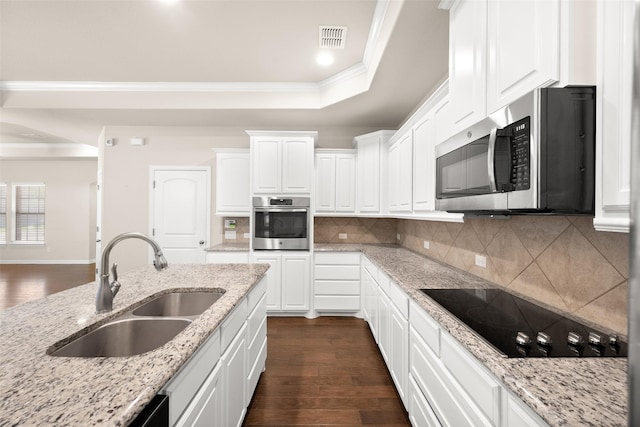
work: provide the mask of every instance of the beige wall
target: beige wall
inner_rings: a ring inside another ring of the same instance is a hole
[[[115,139],[115,146],[103,147],[102,237],[104,244],[120,233],[130,231],[149,232],[149,166],[210,166],[212,172],[211,195],[211,213],[215,212],[215,154],[212,148],[249,148],[249,137],[244,130],[315,130],[319,131],[318,146],[326,148],[352,148],[353,137],[375,130],[367,127],[332,128],[324,129],[311,126],[303,128],[289,129],[272,129],[261,126],[231,127],[179,127],[111,126],[105,128],[104,137]],[[126,271],[147,264],[147,249],[143,241],[131,241],[116,247],[112,254],[112,260],[118,262],[120,271]],[[223,218],[212,215],[211,224],[210,246],[221,242],[223,235]],[[128,141],[133,137],[143,137],[146,141],[146,146],[131,146]]]
[[[46,244],[34,246],[30,245],[0,245],[0,263],[90,263],[95,259],[95,192],[97,165],[97,159],[79,159],[69,160],[57,159],[55,160],[0,160],[0,181],[8,183],[29,182],[44,182],[46,186],[45,207],[46,211],[45,236]]]

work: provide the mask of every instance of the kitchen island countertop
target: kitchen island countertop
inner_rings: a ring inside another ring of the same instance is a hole
[[[331,251],[360,251],[397,284],[419,305],[426,311],[451,335],[457,340],[510,390],[552,426],[608,426],[627,426],[627,358],[503,358],[469,329],[419,290],[423,288],[500,288],[500,286],[458,269],[423,256],[396,245],[317,244],[313,247],[316,252]]]
[[[171,265],[166,271],[156,272],[151,266],[120,276],[121,288],[114,300],[113,312],[102,314],[95,314],[95,282],[83,285],[5,310],[0,311],[0,359],[2,363],[0,410],[0,425],[50,425],[83,426],[95,425],[126,426],[149,402],[263,276],[269,265],[223,264],[219,265]],[[88,358],[51,357],[45,353],[50,346],[86,327],[103,323],[119,315],[129,307],[156,294],[177,290],[194,288],[221,288],[226,291],[223,296],[170,342],[159,348],[143,354],[130,357]]]

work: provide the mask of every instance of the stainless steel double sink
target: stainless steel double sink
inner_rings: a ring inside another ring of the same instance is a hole
[[[141,305],[131,309],[110,321],[75,338],[66,344],[59,345],[69,340],[69,337],[53,345],[47,351],[48,355],[60,357],[123,357],[141,354],[156,349],[170,341],[213,304],[226,292],[222,289],[213,289],[202,291],[176,291],[154,297]]]

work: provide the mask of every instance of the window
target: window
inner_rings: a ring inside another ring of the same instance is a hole
[[[7,218],[7,183],[0,183],[0,244],[6,244],[7,240],[6,236]]]
[[[14,242],[19,243],[44,243],[45,231],[45,184],[16,184],[14,187],[14,210]]]

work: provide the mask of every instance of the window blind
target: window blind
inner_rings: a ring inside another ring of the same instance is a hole
[[[44,242],[45,232],[45,184],[26,184],[24,185],[16,185],[15,190],[15,210],[16,214],[15,223],[15,240],[23,242]]]
[[[7,213],[7,183],[0,183],[0,244],[5,244],[7,241],[6,235]]]

